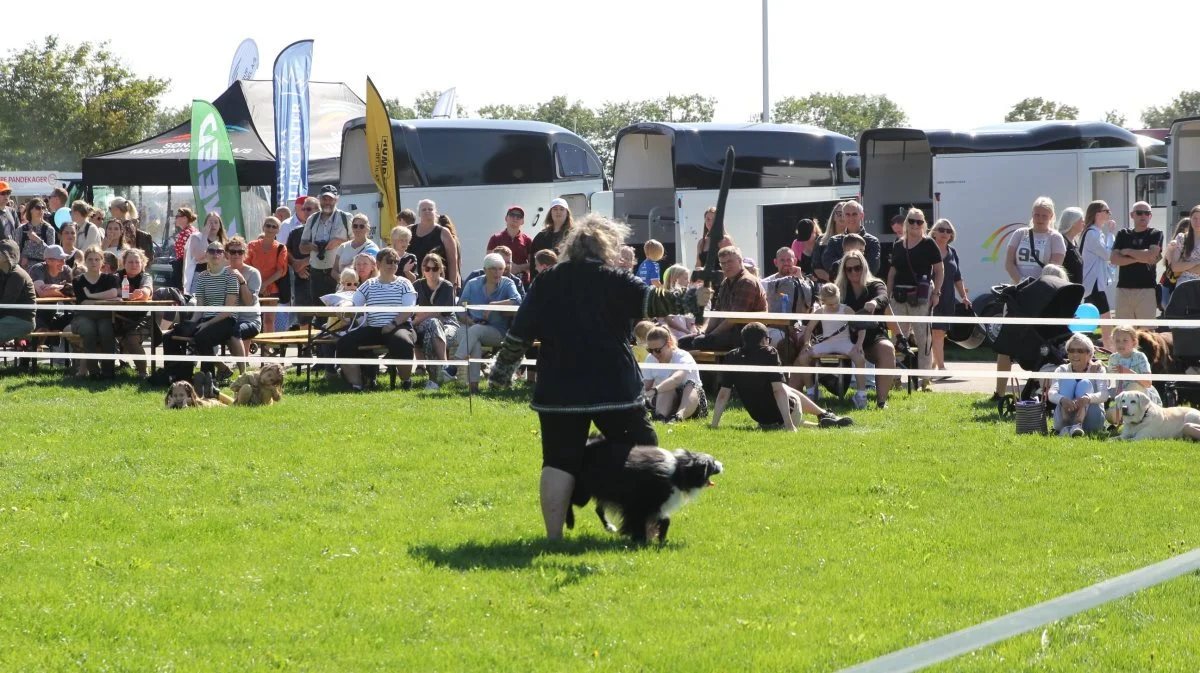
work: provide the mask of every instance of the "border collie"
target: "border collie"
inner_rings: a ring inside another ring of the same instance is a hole
[[[574,529],[574,507],[582,507],[594,498],[598,516],[606,529],[613,532],[619,530],[607,519],[606,512],[618,513],[621,518],[620,533],[637,542],[644,543],[657,537],[661,544],[666,541],[671,515],[684,505],[696,499],[704,487],[716,485],[709,478],[723,471],[723,465],[708,454],[680,449],[673,452],[654,446],[634,446],[617,444],[601,437],[593,437],[585,450],[582,470],[577,477],[566,517],[567,528]]]

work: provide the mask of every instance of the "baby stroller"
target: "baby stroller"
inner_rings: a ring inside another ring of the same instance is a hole
[[[1187,373],[1190,368],[1200,367],[1200,321],[1195,328],[1171,327],[1174,356],[1177,373]],[[1200,320],[1200,281],[1188,280],[1178,284],[1171,297],[1164,313],[1165,319]],[[1200,383],[1188,382],[1163,381],[1157,383],[1161,388],[1163,402],[1165,406],[1175,406],[1185,401],[1196,407],[1200,399]]]
[[[1084,296],[1084,286],[1054,277],[1025,278],[1018,284],[993,287],[993,292],[997,297],[996,302],[1003,306],[1002,316],[1018,318],[1057,318],[1066,320],[1073,317]],[[1066,361],[1065,345],[1074,332],[1066,325],[1023,325],[1007,324],[1000,327],[994,346],[996,353],[1010,356],[1014,362],[1027,371],[1050,371]],[[1006,419],[1014,417],[1017,400],[1031,401],[1040,391],[1041,380],[1032,376],[1023,387],[1019,397],[1007,393],[998,403],[1000,417]]]

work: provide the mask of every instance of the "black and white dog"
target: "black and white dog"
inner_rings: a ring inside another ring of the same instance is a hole
[[[614,512],[621,516],[620,532],[635,541],[644,543],[656,537],[665,543],[672,514],[684,505],[696,499],[704,487],[716,485],[709,478],[723,471],[723,465],[708,454],[680,449],[673,452],[654,446],[634,446],[617,444],[602,437],[593,437],[585,450],[583,467],[576,480],[565,523],[569,529],[574,527],[574,507],[582,507],[594,498],[598,516],[606,529],[614,532],[618,530],[608,519],[605,513]]]

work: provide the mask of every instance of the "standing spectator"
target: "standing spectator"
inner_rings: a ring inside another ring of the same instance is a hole
[[[319,200],[320,210],[307,219],[300,244],[300,252],[309,256],[309,281],[311,301],[316,302],[323,296],[336,291],[337,278],[333,271],[336,249],[350,238],[350,214],[337,208],[339,193],[334,185],[326,185],[321,188]]]
[[[29,310],[0,308],[0,344],[24,338],[34,330],[34,308],[36,301],[33,282],[27,272],[19,266],[19,248],[13,240],[7,238],[0,241],[0,305],[29,305]],[[4,182],[0,186],[7,187]]]
[[[894,247],[887,283],[892,300],[892,311],[899,316],[929,316],[933,307],[939,302],[943,286],[944,266],[941,253],[934,241],[927,236],[925,213],[917,208],[910,208],[906,216],[906,234]],[[918,349],[918,367],[923,370],[930,369],[932,358],[931,323],[904,323],[900,329],[909,331]],[[920,384],[921,389],[928,390],[930,386],[929,377],[923,377]]]
[[[718,259],[724,278],[719,288],[713,309],[717,311],[766,312],[766,296],[758,280],[743,269],[741,251],[735,245],[720,249]],[[678,345],[685,350],[726,350],[736,347],[740,342],[740,336],[735,323],[721,318],[709,318],[702,333],[681,338]]]
[[[289,210],[289,216],[285,219],[280,219],[281,224],[278,239],[282,242],[286,242],[292,231],[302,227],[309,217],[319,209],[319,203],[317,199],[303,194],[295,200],[293,215]],[[282,210],[287,206],[281,206]]]
[[[707,287],[685,292],[652,288],[611,266],[630,231],[628,227],[592,213],[571,229],[563,246],[563,260],[535,280],[499,350],[491,374],[492,385],[507,385],[522,358],[536,340],[541,339],[540,370],[534,388],[531,406],[540,416],[543,461],[540,485],[541,510],[548,538],[560,539],[572,491],[581,466],[591,424],[617,444],[658,445],[658,436],[647,418],[638,367],[630,346],[633,324],[640,319],[699,311],[712,296]]]
[[[281,205],[275,209],[274,216],[281,224],[292,217],[292,209],[285,205]]]
[[[528,285],[531,279],[531,257],[532,239],[521,230],[525,217],[524,209],[517,205],[508,207],[505,217],[505,228],[500,232],[491,236],[488,241],[487,246],[488,253],[492,251],[498,246],[504,246],[511,250],[512,261],[511,268],[513,273],[519,275],[524,285]]]
[[[86,230],[79,229],[80,238],[77,245],[83,250],[85,250],[93,245],[99,247],[103,241],[105,225],[105,215],[103,210],[93,206],[89,210],[87,220],[90,225]],[[88,245],[83,245],[86,240]],[[82,264],[82,258],[79,263]]]
[[[705,257],[709,248],[708,236],[715,219],[716,210],[716,206],[710,206],[705,210],[703,218],[703,235],[697,243],[697,249],[696,268],[703,268],[705,265]],[[723,237],[718,247],[720,249],[734,245],[733,241],[726,232]]]
[[[54,226],[58,227],[58,214],[60,210],[66,207],[69,201],[69,196],[67,191],[61,187],[56,187],[51,192],[47,199],[48,205],[47,211],[49,215],[48,220]]]
[[[1133,221],[1133,228],[1120,230],[1116,235],[1110,261],[1119,268],[1116,295],[1116,315],[1118,319],[1138,321],[1142,326],[1155,319],[1157,310],[1156,283],[1156,264],[1162,258],[1163,242],[1163,233],[1151,227],[1152,213],[1150,205],[1143,200],[1133,204],[1130,215]]]
[[[373,311],[365,314],[365,319],[345,334],[336,344],[336,353],[339,358],[362,358],[359,347],[367,345],[387,345],[389,359],[409,360],[413,358],[416,339],[412,324],[412,313],[400,312]],[[358,306],[402,307],[415,305],[417,298],[413,285],[405,278],[398,276],[399,255],[392,248],[385,248],[375,255],[380,275],[361,284],[354,293],[352,304]],[[348,364],[342,367],[344,377],[355,392],[364,390],[361,366]],[[404,390],[411,389],[411,367],[400,367]]]
[[[105,235],[100,247],[104,252],[113,254],[119,257],[129,247],[126,241],[123,222],[117,219],[112,219],[107,222],[105,229]]]
[[[796,236],[790,246],[794,256],[799,262],[799,267],[804,275],[812,274],[814,270],[813,261],[813,253],[823,233],[819,225],[813,219],[805,218],[798,221]]]
[[[21,268],[27,269],[34,264],[43,262],[44,257],[45,246],[54,244],[56,240],[54,227],[48,222],[44,220],[46,205],[39,199],[33,199],[28,204],[27,210],[28,222],[20,226],[18,232],[18,244],[21,256]]]
[[[459,265],[457,244],[452,233],[437,223],[438,217],[436,202],[425,198],[418,203],[418,222],[411,227],[412,235],[408,252],[414,255],[416,260],[422,260],[428,253],[440,250],[440,254],[446,262],[448,280],[457,288],[461,282],[458,273]]]
[[[1032,214],[1029,226],[1017,230],[1010,236],[1006,254],[1006,262],[1005,267],[1013,284],[1019,283],[1022,278],[1031,277],[1040,277],[1042,267],[1048,264],[1062,265],[1067,250],[1065,234],[1051,229],[1055,216],[1054,202],[1045,196],[1036,198],[1032,208]]]
[[[207,251],[215,242],[223,249],[218,261],[224,263],[223,246],[228,239],[221,214],[214,212],[206,214],[203,227],[192,234],[187,244],[188,260],[184,266],[184,284],[183,293],[188,294],[193,294],[192,287],[195,275],[205,270],[210,257]]]
[[[400,256],[400,274],[412,282],[416,282],[418,270],[417,266],[418,262],[415,256],[407,251],[412,239],[412,229],[407,225],[399,224],[390,231],[391,246]],[[397,217],[398,221],[403,222],[403,218]]]
[[[153,260],[155,255],[154,243],[152,235],[150,233],[139,228],[139,221],[136,217],[124,220],[122,224],[124,240],[127,248],[137,248],[142,250],[147,260]],[[131,201],[128,207],[132,208]]]
[[[131,312],[123,311],[113,314],[113,331],[122,353],[145,356],[143,342],[151,336],[150,312]],[[151,299],[153,295],[152,274],[147,272],[148,262],[140,248],[130,248],[124,255],[122,268],[117,273],[118,287],[124,279],[129,281],[130,292],[129,301],[146,301]],[[145,378],[147,369],[146,361],[139,359],[133,362],[140,378]]]
[[[97,301],[120,298],[120,284],[116,275],[102,272],[105,257],[99,248],[93,247],[84,252],[85,272],[74,277],[73,290],[76,304],[91,304]],[[112,311],[77,311],[72,320],[72,331],[80,337],[83,343],[83,352],[104,354],[113,356],[116,346]],[[113,358],[98,361],[89,359],[81,362],[80,375],[86,374],[91,378],[113,379],[115,375]]]
[[[228,271],[237,279],[239,288],[237,306],[242,307],[258,306],[260,293],[262,288],[262,276],[258,269],[245,263],[248,247],[246,241],[240,236],[234,236],[225,244],[225,252],[229,265]],[[237,357],[244,357],[248,350],[249,341],[263,331],[262,313],[257,312],[238,312],[233,315],[235,326],[233,337],[230,342],[232,354]],[[246,363],[238,362],[238,370],[244,373]]]
[[[264,220],[262,236],[246,245],[245,264],[252,266],[259,272],[262,281],[261,297],[279,297],[281,305],[280,288],[286,282],[289,265],[289,257],[286,246],[275,239],[281,225],[277,217],[268,217]],[[263,313],[262,318],[263,332],[275,332],[275,313]]]
[[[416,214],[412,209],[406,208],[400,211],[397,216],[398,223],[404,226],[411,227],[416,224],[417,220]]]
[[[210,310],[182,314],[183,318],[172,331],[172,335],[191,332],[193,352],[201,356],[213,356],[218,346],[229,341],[236,329],[234,314],[220,309],[238,306],[241,287],[241,281],[225,267],[224,245],[219,241],[208,242],[205,252],[205,265],[203,271],[198,271],[192,280],[192,292],[196,305]],[[183,355],[187,343],[173,339],[170,335],[164,335],[164,354]],[[193,364],[169,362],[173,371],[173,380],[191,379]],[[216,367],[215,361],[205,361],[200,364],[201,371],[212,374]],[[187,327],[181,327],[185,323],[192,323]]]
[[[20,223],[16,212],[10,204],[12,191],[10,185],[4,181],[0,181],[0,240],[15,240]]]
[[[635,275],[640,278],[648,285],[655,287],[661,287],[661,270],[658,262],[663,258],[665,252],[662,243],[654,239],[649,239],[643,245],[645,257],[638,266]]]
[[[840,417],[818,406],[800,391],[785,385],[783,373],[772,371],[727,371],[721,373],[711,427],[716,429],[732,394],[736,390],[744,408],[761,430],[783,429],[793,433],[803,424],[802,413],[810,413],[818,417],[818,427],[841,427],[853,425],[852,419]],[[742,328],[739,335],[740,347],[732,350],[724,360],[725,364],[761,367],[781,367],[777,351],[769,345],[770,337],[763,323],[752,322]]]
[[[62,250],[67,255],[66,260],[66,266],[68,270],[72,272],[83,264],[83,251],[78,245],[78,237],[76,225],[73,223],[65,223],[59,233],[59,236]]]
[[[499,346],[512,321],[511,314],[506,312],[485,310],[469,310],[463,313],[463,324],[456,353],[457,359],[481,358],[483,346]],[[484,257],[484,276],[473,279],[465,284],[460,299],[460,305],[517,305],[522,303],[514,282],[503,275],[505,264],[503,259],[499,254],[491,253]],[[477,363],[471,363],[468,368],[459,368],[459,376],[466,379],[471,393],[478,393],[481,366]]]
[[[289,260],[289,271],[288,282],[290,286],[291,307],[309,306],[313,304],[310,288],[309,255],[300,252],[301,238],[305,229],[303,222],[320,208],[317,197],[304,197],[302,203],[298,199],[297,214],[293,217],[298,217],[302,220],[300,226],[295,226],[285,237],[281,235],[280,240],[286,244]],[[279,327],[287,329],[299,324],[307,324],[311,322],[311,317],[288,314],[281,316],[277,314],[276,320]],[[281,231],[285,228],[281,222]]]
[[[368,218],[365,214],[359,213],[354,215],[351,221],[351,239],[343,243],[337,250],[335,254],[333,270],[335,274],[340,275],[341,270],[351,266],[355,256],[361,253],[374,255],[379,251],[379,247],[369,237],[371,225]]]
[[[804,273],[801,267],[797,265],[797,258],[793,248],[785,246],[778,248],[774,261],[777,272],[761,280],[765,284],[786,278],[803,278]]]
[[[530,246],[530,255],[536,256],[537,252],[541,250],[551,250],[560,255],[559,246],[570,231],[573,225],[573,217],[566,200],[559,198],[552,200],[542,229],[534,238]],[[537,275],[536,268],[531,275],[535,279]]]
[[[81,199],[72,203],[70,210],[71,216],[77,235],[74,245],[84,249],[93,245],[99,246],[103,238],[103,233],[100,227],[91,223],[88,218],[94,209]],[[59,229],[59,238],[62,239],[62,229]]]
[[[430,312],[413,315],[413,324],[419,339],[423,359],[446,361],[449,347],[458,345],[459,323],[454,313],[443,313]],[[435,253],[429,253],[422,262],[423,278],[416,283],[417,305],[432,307],[453,307],[455,303],[454,288],[444,276],[444,260]],[[437,377],[433,367],[429,367],[429,378],[426,385],[427,390],[439,389],[439,381],[445,381],[445,365],[436,365]]]
[[[456,228],[452,220],[445,214],[438,214],[437,223],[449,232],[453,238],[455,251],[453,257],[456,261],[456,277],[462,279],[462,272],[461,268],[462,262],[461,245]]]
[[[844,234],[844,223],[843,210],[846,202],[842,201],[835,204],[827,221],[824,232],[813,250],[813,273],[819,280],[827,282],[833,279],[836,274],[831,274],[824,264],[824,250],[829,244],[833,237]]]
[[[630,274],[634,274],[637,262],[636,251],[632,246],[623,246],[620,251],[619,257],[616,263],[616,267]]]
[[[955,315],[956,297],[955,290],[962,299],[961,303],[969,309],[972,305],[961,272],[961,266],[957,252],[951,244],[955,240],[956,233],[952,223],[944,218],[937,221],[932,230],[932,240],[937,244],[943,264],[943,291],[938,302],[934,304],[933,315],[947,317]],[[932,328],[932,364],[935,369],[945,370],[945,337],[949,327],[949,323],[933,323]]]
[[[878,277],[886,278],[891,264],[890,260],[893,247],[904,236],[905,222],[905,214],[901,213],[892,216],[889,225],[894,237],[893,241],[881,242],[881,256]]]
[[[1177,277],[1176,283],[1200,279],[1200,246],[1197,242],[1197,238],[1200,234],[1200,204],[1191,209],[1188,220],[1189,225],[1183,233],[1177,234],[1168,246],[1166,256],[1167,261],[1171,270]]]
[[[877,273],[880,265],[881,245],[879,239],[863,229],[864,212],[861,204],[854,200],[846,201],[841,212],[844,224],[844,233],[832,237],[822,251],[823,267],[829,274],[831,278],[837,276],[837,267],[844,253],[843,242],[846,235],[856,234],[862,237],[866,242],[865,254],[872,273]]]
[[[1111,253],[1105,243],[1105,228],[1111,217],[1111,210],[1105,201],[1097,200],[1088,204],[1085,214],[1083,231],[1080,235],[1078,247],[1083,260],[1083,283],[1085,290],[1084,302],[1093,304],[1098,310],[1102,319],[1112,318],[1111,307],[1109,301],[1109,280],[1108,265]],[[1100,329],[1104,348],[1112,351],[1112,325],[1102,325]]]
[[[196,233],[195,224],[197,217],[194,211],[186,207],[181,207],[176,210],[174,218],[175,233],[173,246],[172,271],[170,285],[182,291],[186,289],[184,278],[185,274],[184,270],[188,255],[188,244],[192,235]]]

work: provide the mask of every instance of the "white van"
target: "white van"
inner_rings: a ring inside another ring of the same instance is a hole
[[[993,285],[1011,282],[1005,270],[1005,256],[1010,235],[1028,225],[1033,201],[1041,195],[1052,197],[1059,212],[1070,206],[1084,207],[1095,198],[1107,201],[1119,223],[1126,225],[1131,204],[1136,200],[1136,177],[1145,164],[1145,153],[1136,135],[1118,126],[1101,122],[1049,121],[1008,123],[962,131],[887,128],[864,131],[859,140],[865,227],[884,241],[894,241],[889,225],[891,217],[913,206],[922,208],[931,222],[943,217],[953,222],[957,233],[954,245],[960,256],[966,285],[980,297]],[[1140,182],[1143,187],[1160,184],[1153,179],[1163,173],[1161,167]],[[1153,221],[1158,228],[1168,227],[1164,212]]]
[[[429,198],[454,222],[462,248],[461,266],[464,274],[481,266],[489,237],[503,229],[507,207],[519,204],[526,212],[524,232],[532,238],[539,231],[551,200],[564,197],[576,218],[586,213],[591,196],[605,188],[602,165],[594,149],[578,135],[553,124],[530,121],[455,119],[391,121],[399,207],[415,209],[420,200]],[[341,159],[339,207],[351,212],[367,214],[372,224],[372,237],[385,243],[395,222],[379,222],[380,195],[372,177],[366,144],[365,117],[348,121],[343,130]]]
[[[661,267],[678,262],[690,267],[696,262],[696,247],[703,234],[704,210],[716,205],[726,148],[733,145],[736,155],[736,169],[726,205],[725,230],[746,256],[755,257],[764,276],[774,272],[774,251],[793,242],[798,221],[806,217],[824,223],[836,202],[858,196],[858,167],[855,142],[851,138],[819,128],[785,124],[659,123],[643,122],[622,129],[616,136],[612,192],[595,195],[591,208],[628,223],[633,229],[633,243],[641,255],[640,244],[651,237],[663,243],[666,251]]]
[[[1189,117],[1174,121],[1171,126],[1168,138],[1168,163],[1171,173],[1171,185],[1170,210],[1173,222],[1188,215],[1192,207],[1200,203],[1200,117]]]

